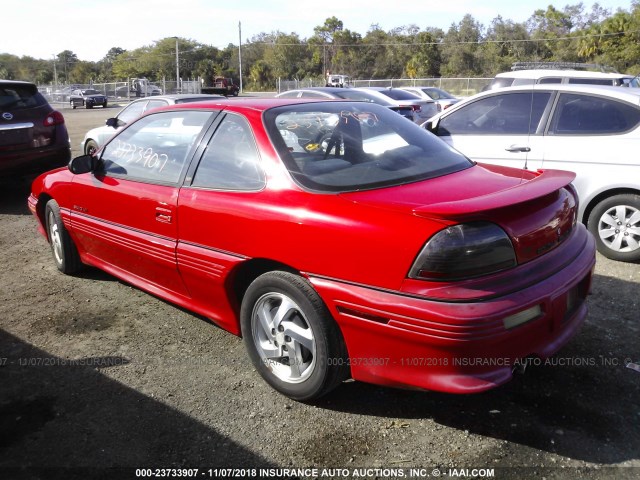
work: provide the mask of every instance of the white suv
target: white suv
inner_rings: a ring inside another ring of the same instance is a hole
[[[533,69],[531,70],[520,70],[502,73],[496,75],[489,85],[488,89],[537,84],[582,84],[616,86],[631,86],[638,87],[638,79],[631,75],[624,74],[562,69],[557,70],[551,69]]]
[[[599,252],[610,258],[623,261],[640,261],[640,159],[637,153],[640,149],[640,89],[584,85],[549,84],[506,88],[483,92],[458,103],[427,121],[425,127],[471,159],[476,161],[529,169],[557,169],[573,171],[577,174],[574,184],[580,199],[579,218],[595,236]]]

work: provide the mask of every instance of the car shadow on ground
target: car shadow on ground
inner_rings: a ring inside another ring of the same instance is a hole
[[[27,204],[27,200],[30,193],[30,189],[31,183],[35,177],[24,177],[26,178],[4,179],[0,180],[0,214],[17,215],[26,215],[30,214]]]
[[[346,412],[392,418],[415,419],[431,419],[438,424],[479,435],[515,443],[578,460],[606,464],[615,464],[629,460],[637,460],[640,447],[640,374],[626,366],[629,361],[640,363],[637,309],[620,305],[611,308],[615,297],[633,298],[638,284],[596,275],[592,294],[589,299],[590,313],[587,321],[577,336],[556,355],[547,361],[529,366],[524,375],[516,375],[511,382],[485,393],[461,396],[432,392],[420,392],[377,387],[356,382],[344,384],[333,393],[317,402],[316,406]],[[510,464],[517,465],[517,459],[511,458]]]
[[[204,467],[271,468],[270,463],[211,428],[164,404],[110,379],[102,370],[121,367],[129,362],[120,356],[83,358],[70,365],[69,360],[53,356],[26,343],[0,328],[0,432],[0,474],[6,478],[135,478],[133,468],[158,467],[166,468],[187,466]],[[132,467],[124,472],[109,471],[110,467]]]

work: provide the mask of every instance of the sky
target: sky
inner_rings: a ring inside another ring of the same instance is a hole
[[[314,27],[323,25],[327,17],[335,16],[343,22],[345,28],[364,36],[373,24],[386,31],[406,25],[414,24],[421,28],[436,27],[446,31],[452,24],[460,22],[467,12],[486,27],[500,14],[505,21],[524,22],[538,9],[546,10],[549,5],[561,10],[564,6],[579,4],[580,0],[556,2],[552,0],[421,0],[331,0],[327,1],[241,0],[108,0],[24,0],[10,3],[10,14],[3,19],[0,52],[43,59],[53,59],[54,55],[66,50],[72,51],[80,60],[97,61],[103,58],[112,47],[132,50],[165,38],[176,36],[221,48],[231,43],[237,45],[262,32],[280,31],[284,33],[296,33],[302,38],[312,37]],[[630,12],[632,0],[598,0],[599,5],[615,13],[619,8]],[[586,10],[590,11],[594,1],[582,0]],[[239,36],[239,22],[242,36]]]

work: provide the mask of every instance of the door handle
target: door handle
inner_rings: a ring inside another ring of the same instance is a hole
[[[531,151],[530,147],[527,146],[513,145],[505,149],[506,151],[511,152],[529,152]]]
[[[172,210],[165,208],[160,207],[156,207],[155,216],[156,221],[169,224],[172,223]]]

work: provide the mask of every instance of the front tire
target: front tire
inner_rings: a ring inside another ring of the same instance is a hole
[[[338,327],[322,300],[310,284],[299,276],[284,271],[273,271],[258,277],[248,288],[242,302],[241,311],[241,326],[245,344],[253,364],[265,381],[276,390],[294,400],[307,401],[318,398],[332,390],[349,375],[346,349]]]
[[[587,224],[589,230],[595,237],[598,251],[609,259],[628,262],[640,262],[640,195],[630,194],[621,194],[612,196],[601,201],[590,213]]]
[[[55,265],[62,273],[71,274],[76,272],[82,269],[83,265],[80,259],[77,249],[64,225],[60,215],[60,210],[59,206],[55,200],[50,200],[46,205],[45,210],[45,214],[47,233],[53,256]]]
[[[93,140],[88,140],[85,144],[85,152],[83,152],[87,155],[94,155],[97,151],[99,148],[97,143]]]

